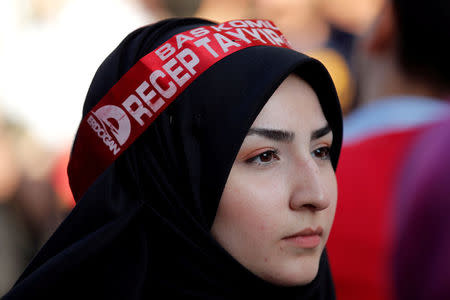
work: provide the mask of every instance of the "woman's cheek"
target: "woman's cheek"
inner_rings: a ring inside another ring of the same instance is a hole
[[[326,187],[327,191],[327,196],[330,200],[330,204],[328,208],[324,211],[326,220],[325,221],[328,228],[328,236],[330,233],[334,220],[337,207],[337,194],[338,196],[337,189],[337,182],[336,177],[334,171],[332,171],[327,173],[323,180],[327,183]]]
[[[230,220],[234,220],[235,224],[241,224],[241,231],[257,235],[256,239],[259,239],[261,235],[267,234],[270,229],[277,226],[275,216],[281,213],[282,208],[287,202],[283,187],[281,182],[271,177],[271,181],[264,178],[267,174],[259,174],[249,176],[243,173],[240,177],[234,176],[228,182],[221,201],[227,201],[227,203],[223,203],[223,213],[226,218]],[[249,236],[250,240],[253,237]]]

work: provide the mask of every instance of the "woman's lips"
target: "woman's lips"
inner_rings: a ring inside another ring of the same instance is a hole
[[[316,247],[320,244],[323,231],[322,227],[318,227],[318,228],[314,230],[311,228],[307,228],[303,230],[292,235],[288,236],[282,239],[297,246],[298,247],[302,248],[311,249]]]

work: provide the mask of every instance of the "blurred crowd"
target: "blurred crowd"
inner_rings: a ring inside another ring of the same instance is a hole
[[[450,24],[450,8],[444,4],[427,4],[397,0],[77,0],[2,0],[0,6],[0,296],[7,292],[30,260],[75,205],[68,184],[66,169],[72,141],[81,117],[81,108],[92,77],[102,61],[127,34],[138,27],[167,17],[192,16],[218,21],[245,18],[261,18],[273,20],[295,48],[321,60],[329,70],[337,88],[345,119],[343,152],[337,175],[339,183],[339,205],[328,248],[338,299],[381,299],[419,297],[421,292],[405,293],[412,288],[408,283],[421,281],[412,275],[414,268],[405,270],[405,265],[410,265],[439,238],[435,232],[441,232],[445,238],[449,223],[438,221],[450,219],[448,192],[435,190],[449,185],[448,159],[443,151],[449,143],[449,123],[438,122],[449,117],[450,77],[446,72],[449,62],[435,61],[445,56],[449,35],[445,30]],[[443,299],[439,295],[450,295],[449,255],[443,251],[437,260],[429,258],[430,269],[447,263],[446,271],[437,271],[438,277],[427,287],[435,293],[430,299]],[[428,240],[426,245],[415,252],[409,249],[419,246],[422,236],[433,233],[436,238]],[[425,28],[417,20],[419,13],[430,28]],[[424,220],[418,228],[414,227],[415,217]],[[431,276],[429,268],[417,266],[423,273]],[[447,286],[447,290],[432,285],[440,282]],[[439,180],[439,185],[423,184]],[[416,56],[426,57],[417,61]]]

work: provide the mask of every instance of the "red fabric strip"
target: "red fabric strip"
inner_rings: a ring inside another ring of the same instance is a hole
[[[135,141],[167,106],[179,96],[194,80],[215,63],[235,52],[246,48],[263,45],[290,48],[289,43],[278,29],[271,21],[263,20],[235,20],[216,25],[199,27],[176,35],[137,62],[109,91],[93,109],[84,117],[79,126],[76,140],[68,166],[68,171],[72,192],[77,202],[89,187],[119,156],[126,149]]]

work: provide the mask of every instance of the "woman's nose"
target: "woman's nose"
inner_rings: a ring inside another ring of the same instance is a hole
[[[296,164],[291,177],[291,193],[289,205],[292,210],[308,209],[318,211],[326,209],[330,204],[330,199],[328,199],[326,191],[326,186],[325,178],[322,176],[320,167],[317,164],[312,157],[306,159],[302,159],[300,163]]]

